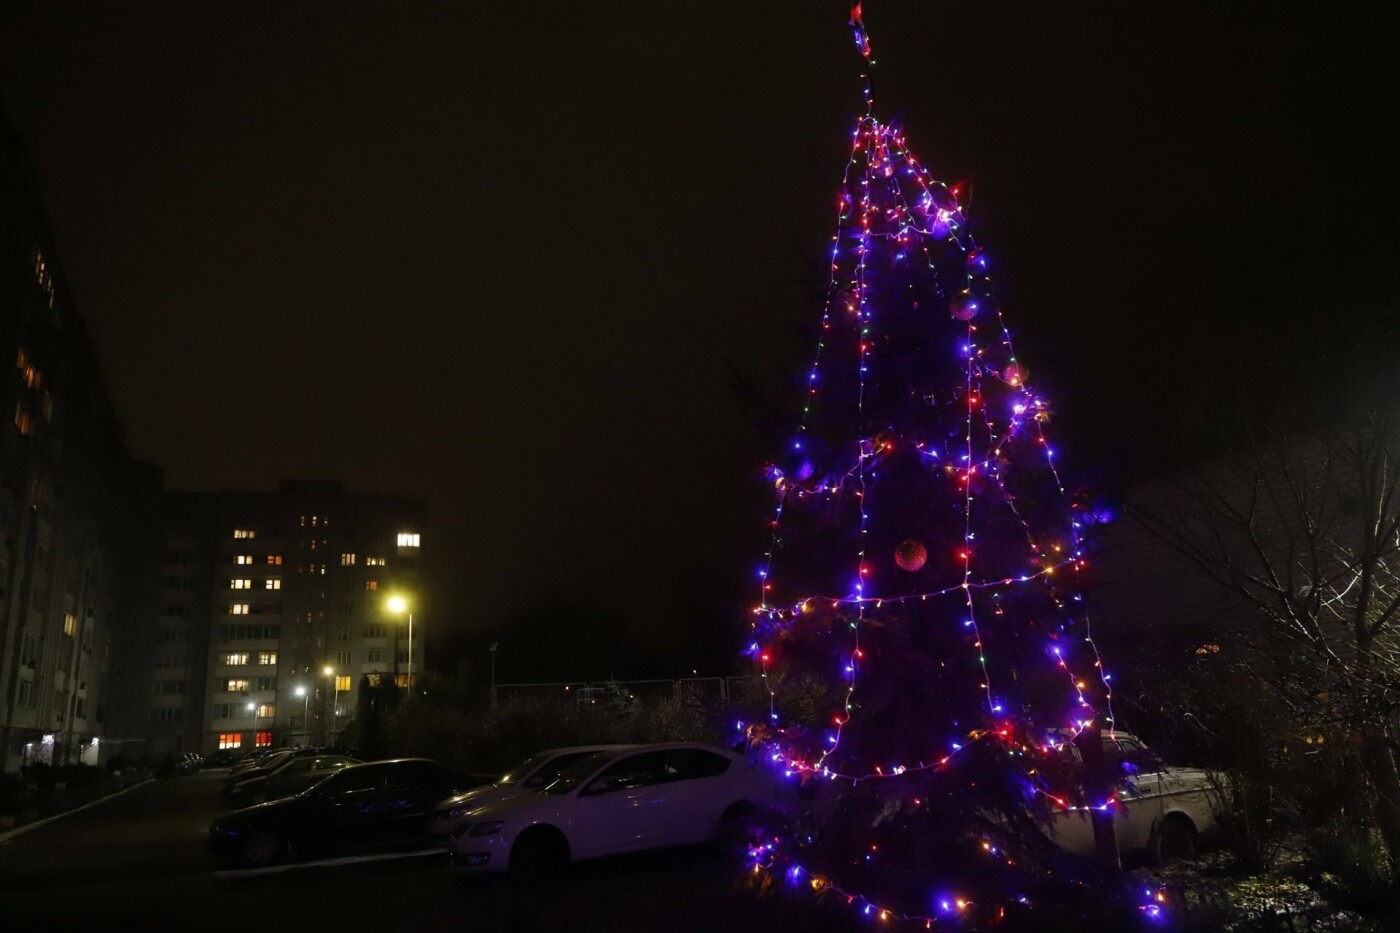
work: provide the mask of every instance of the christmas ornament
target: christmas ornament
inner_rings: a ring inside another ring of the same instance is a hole
[[[910,572],[915,572],[923,568],[927,560],[927,550],[922,543],[914,539],[907,539],[896,548],[895,555],[895,562],[903,570]]]

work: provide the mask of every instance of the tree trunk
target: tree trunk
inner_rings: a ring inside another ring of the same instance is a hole
[[[1379,828],[1390,857],[1392,874],[1400,878],[1400,772],[1393,749],[1384,735],[1366,734],[1361,738],[1360,755],[1362,764],[1375,789],[1377,798],[1375,812]]]

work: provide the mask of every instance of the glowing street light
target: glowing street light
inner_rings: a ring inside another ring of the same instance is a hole
[[[335,670],[331,665],[326,665],[323,669],[323,675],[331,678],[333,682],[333,697],[332,718],[331,743],[334,744],[334,738],[338,730],[338,690],[339,679]]]
[[[395,615],[407,615],[408,635],[407,687],[411,690],[413,682],[413,617],[411,607],[407,599],[400,595],[392,595],[387,601],[386,605],[389,612]]]
[[[303,730],[309,735],[308,709],[309,705],[309,691],[305,685],[299,685],[294,688],[294,695],[298,696],[303,698]]]

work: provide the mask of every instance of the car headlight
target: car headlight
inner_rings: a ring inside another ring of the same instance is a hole
[[[475,837],[495,835],[501,831],[504,825],[504,821],[489,821],[474,824],[468,834]]]
[[[459,819],[466,815],[470,810],[470,806],[460,806],[449,809],[446,813],[446,817],[452,819]]]

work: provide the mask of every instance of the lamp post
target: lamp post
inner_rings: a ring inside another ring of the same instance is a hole
[[[309,692],[305,685],[299,685],[294,688],[294,695],[298,696],[303,698],[303,730],[306,735],[309,743],[309,724],[308,720],[309,698]]]
[[[334,738],[337,731],[335,727],[338,725],[337,719],[338,715],[338,677],[334,668],[328,665],[323,668],[323,674],[331,678],[333,683],[332,728],[330,732],[330,744],[334,744]]]
[[[254,729],[253,730],[253,749],[257,750],[257,729],[258,719],[257,710],[258,708],[256,702],[248,702],[247,709],[252,715]]]
[[[390,612],[396,615],[407,615],[408,635],[407,673],[406,684],[411,691],[413,683],[413,618],[411,606],[405,598],[395,594],[389,598],[387,605]]]

